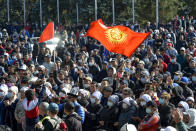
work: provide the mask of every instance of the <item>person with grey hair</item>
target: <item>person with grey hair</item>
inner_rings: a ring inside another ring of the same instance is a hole
[[[48,111],[49,104],[46,102],[41,102],[39,106],[39,109],[40,121],[35,125],[36,131],[42,130],[41,129],[39,125],[43,125],[43,127],[46,127],[44,126],[48,124],[46,123],[48,123],[50,118],[47,113]]]

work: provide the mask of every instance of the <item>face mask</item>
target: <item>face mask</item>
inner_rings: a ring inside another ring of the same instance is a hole
[[[195,82],[196,82],[196,76],[192,76],[192,81]]]
[[[146,83],[146,79],[142,77],[141,80],[142,83]]]
[[[145,106],[146,104],[145,100],[144,102],[143,100],[140,104],[142,105],[140,106]]]
[[[129,106],[125,103],[123,103],[122,106],[123,109],[127,109],[128,107]]]
[[[183,112],[183,108],[177,108],[179,112]]]
[[[174,63],[175,61],[175,59],[171,59],[171,63]]]
[[[86,89],[88,89],[89,85],[90,84],[83,84],[83,88]]]
[[[92,66],[94,64],[91,62],[89,62],[89,66]]]
[[[8,92],[7,97],[8,99],[11,98],[12,94],[11,92]]]
[[[94,104],[95,102],[95,98],[90,98],[91,103]]]
[[[146,108],[146,113],[149,114],[152,112],[150,108]]]
[[[109,101],[108,100],[107,105],[110,107],[114,106],[113,105],[113,103]]]
[[[78,96],[78,100],[81,100],[81,96]]]
[[[4,97],[5,93],[4,92],[0,92],[0,97]]]
[[[161,98],[159,100],[159,104],[164,104],[164,102],[165,100]]]
[[[145,58],[144,61],[145,63],[149,63],[149,59],[147,58]]]
[[[178,81],[177,80],[179,79],[178,76],[174,75],[174,80]]]

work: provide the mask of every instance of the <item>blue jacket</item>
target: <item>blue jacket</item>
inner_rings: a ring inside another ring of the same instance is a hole
[[[81,105],[79,103],[78,104],[76,100],[74,103],[75,108],[77,105],[79,107],[76,112],[81,118],[82,120],[81,121],[83,125],[85,118],[85,112]]]

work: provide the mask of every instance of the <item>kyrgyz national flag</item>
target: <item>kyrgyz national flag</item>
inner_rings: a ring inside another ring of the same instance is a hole
[[[105,48],[111,52],[119,53],[128,57],[130,57],[140,44],[142,44],[145,39],[149,36],[150,32],[148,33],[138,33],[133,31],[129,28],[124,26],[118,25],[119,26],[108,27],[104,25],[101,19],[98,20],[93,22],[92,21],[90,28],[87,33],[86,35],[95,39],[102,43],[105,47]]]
[[[54,36],[54,23],[52,22],[50,22],[43,31],[39,39],[39,43],[41,43],[49,40],[53,38]]]

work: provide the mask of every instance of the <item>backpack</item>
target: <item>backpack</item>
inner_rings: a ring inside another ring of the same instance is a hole
[[[54,130],[59,129],[62,131],[67,131],[67,126],[63,120],[61,120],[54,118],[50,118],[54,120],[55,120],[56,123],[54,127]]]
[[[55,121],[51,121],[54,126],[53,130],[61,129],[59,130],[63,131],[67,131],[67,126],[64,122],[64,121],[59,119],[53,118],[51,118],[47,116],[48,117],[44,117],[40,122],[42,123],[44,120],[48,119],[46,120],[49,120],[51,119]]]

